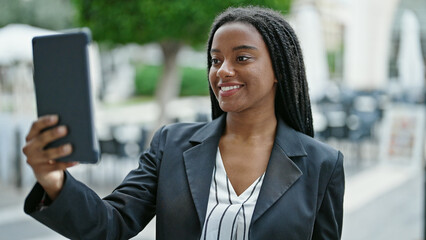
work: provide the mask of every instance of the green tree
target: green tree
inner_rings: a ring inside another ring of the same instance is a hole
[[[156,98],[160,105],[161,111],[159,124],[163,124],[166,120],[164,111],[166,103],[179,94],[180,79],[176,62],[178,52],[183,45],[200,46],[204,44],[208,37],[209,30],[214,18],[218,13],[231,6],[256,5],[270,7],[285,13],[289,9],[291,0],[231,0],[225,1],[201,0],[130,0],[126,1],[110,0],[73,0],[77,8],[77,13],[80,24],[90,28],[95,40],[113,43],[137,43],[142,44],[152,42],[158,42],[163,52],[164,60],[164,66],[162,75],[156,89]]]

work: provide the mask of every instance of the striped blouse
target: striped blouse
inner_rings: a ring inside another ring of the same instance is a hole
[[[225,239],[236,240],[247,240],[248,238],[249,228],[251,220],[263,180],[264,174],[254,181],[251,186],[246,189],[243,193],[238,196],[235,192],[227,176],[223,163],[219,149],[218,148],[215,167],[214,167],[206,216],[200,240],[221,240]]]

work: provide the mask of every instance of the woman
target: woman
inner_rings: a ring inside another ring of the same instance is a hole
[[[42,129],[56,124],[57,116],[42,117],[34,123],[28,135],[24,151],[38,181],[26,200],[25,212],[66,237],[80,239],[127,239],[137,234],[156,215],[157,239],[341,239],[344,185],[343,158],[341,153],[313,139],[312,117],[301,50],[294,32],[281,15],[271,10],[254,7],[243,8],[231,8],[217,17],[212,27],[208,42],[208,74],[214,121],[207,123],[183,123],[166,126],[157,131],[152,140],[150,148],[141,155],[139,167],[131,172],[109,196],[101,199],[86,186],[74,179],[65,169],[76,164],[55,162],[54,159],[70,154],[73,149],[68,145],[49,150],[42,150],[46,144],[66,135],[66,128],[61,126],[41,133]]]

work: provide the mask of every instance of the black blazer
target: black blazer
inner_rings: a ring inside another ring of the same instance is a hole
[[[182,123],[170,125],[162,128],[154,136],[149,149],[141,155],[139,167],[131,172],[113,192],[102,200],[90,189],[75,179],[67,172],[64,187],[55,201],[46,209],[37,212],[37,205],[45,192],[37,183],[26,199],[24,210],[39,221],[68,238],[77,239],[128,239],[140,232],[156,214],[156,239],[176,239],[180,240],[199,239],[206,214],[210,186],[218,143],[225,124],[225,117],[223,116],[209,123]],[[340,239],[342,227],[344,184],[343,155],[334,149],[290,128],[280,119],[277,129],[276,137],[264,179],[251,221],[249,238],[254,240],[273,239],[299,240],[304,239]]]

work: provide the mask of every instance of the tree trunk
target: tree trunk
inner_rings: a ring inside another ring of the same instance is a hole
[[[177,61],[177,56],[180,49],[182,45],[178,42],[174,41],[167,41],[160,44],[163,52],[164,60],[164,66],[162,75],[157,85],[156,90],[156,100],[158,104],[160,109],[160,113],[155,126],[154,131],[163,125],[171,122],[172,119],[170,119],[166,112],[166,107],[169,102],[174,99],[177,98],[180,91],[181,77],[178,70]]]

